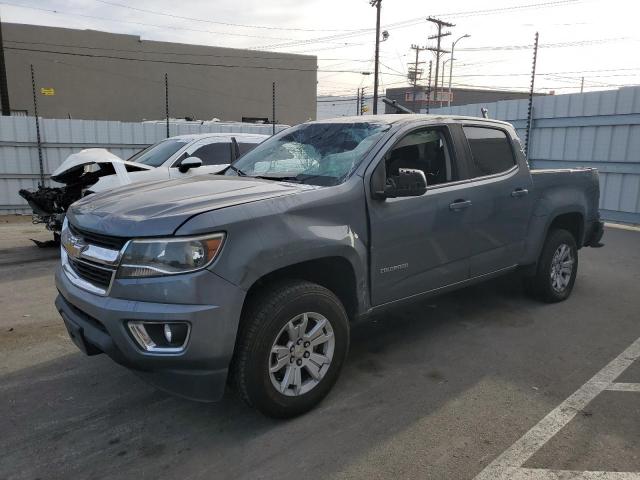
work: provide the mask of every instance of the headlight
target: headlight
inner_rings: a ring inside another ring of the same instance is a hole
[[[131,278],[170,275],[190,272],[204,268],[212,262],[222,247],[224,236],[223,232],[211,235],[195,237],[177,237],[161,239],[149,239],[133,240],[129,242],[122,257],[117,276],[121,278]]]

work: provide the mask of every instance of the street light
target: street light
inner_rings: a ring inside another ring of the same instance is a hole
[[[443,72],[447,72],[446,71],[446,63],[449,62],[453,63],[453,57],[450,57],[442,62],[442,68]],[[444,93],[444,84],[445,82],[444,77],[444,73],[443,73],[442,78],[441,89],[441,93]],[[449,93],[448,106],[450,107],[451,85],[449,85]],[[443,105],[443,101],[441,96],[440,103],[440,107],[441,109]],[[451,82],[451,78],[450,79],[450,84]],[[450,76],[451,77],[451,73]]]
[[[469,34],[465,34],[457,39],[452,43],[450,63],[450,67],[449,84],[448,107],[451,108],[452,86],[452,73],[454,56],[454,52],[455,46],[457,42],[465,38],[469,38],[470,36]]]

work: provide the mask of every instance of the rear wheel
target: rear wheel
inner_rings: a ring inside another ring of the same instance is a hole
[[[337,379],[348,350],[349,340],[349,327],[347,315],[339,299],[329,290],[319,285],[304,281],[287,281],[267,289],[252,300],[243,317],[232,369],[233,381],[243,399],[266,415],[283,418],[299,415],[311,409],[326,396]]]
[[[562,301],[570,296],[576,279],[578,264],[578,258],[576,242],[572,234],[564,229],[555,229],[548,234],[539,259],[535,276],[527,279],[527,286],[529,291],[540,300],[550,303]]]

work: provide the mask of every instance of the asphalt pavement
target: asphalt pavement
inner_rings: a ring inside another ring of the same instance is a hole
[[[217,404],[201,404],[172,397],[151,387],[105,356],[85,357],[71,343],[53,306],[55,249],[45,254],[21,240],[18,230],[39,227],[0,224],[0,475],[0,479],[265,479],[389,479],[561,478],[565,471],[574,478],[592,478],[588,472],[597,472],[604,479],[640,479],[640,387],[640,359],[640,287],[640,232],[606,228],[604,249],[581,249],[578,279],[571,299],[556,305],[541,304],[527,297],[513,275],[427,301],[353,326],[350,356],[333,391],[316,410],[288,422],[268,419],[241,403],[232,391]],[[616,384],[601,381],[609,373]]]

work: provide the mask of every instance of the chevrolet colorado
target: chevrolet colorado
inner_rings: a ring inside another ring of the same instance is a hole
[[[599,195],[598,172],[592,169],[530,171],[512,125],[494,120],[450,116],[384,115],[311,122],[292,127],[268,139],[220,173],[123,187],[84,198],[71,205],[62,233],[61,264],[55,275],[59,294],[55,303],[75,344],[88,355],[104,353],[166,391],[205,402],[220,399],[228,380],[245,401],[269,416],[288,417],[308,411],[326,395],[335,383],[348,352],[350,322],[378,312],[520,269],[530,291],[543,301],[556,302],[569,297],[576,279],[579,248],[598,245],[604,232],[598,209]]]

